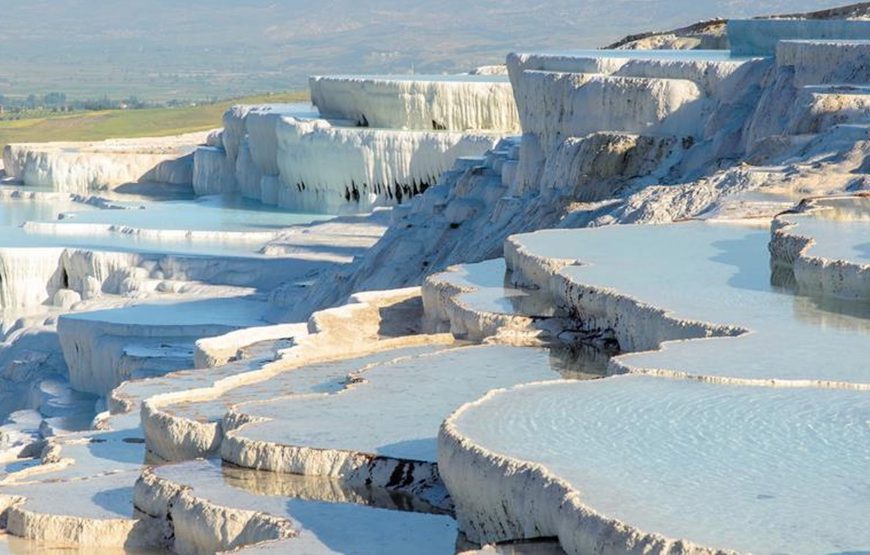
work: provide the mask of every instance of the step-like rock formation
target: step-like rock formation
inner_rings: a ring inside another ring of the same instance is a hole
[[[316,480],[241,469],[225,468],[201,461],[148,470],[136,484],[135,498],[137,507],[161,521],[165,528],[166,546],[176,553],[186,554],[228,551],[255,544],[266,550],[313,553],[373,552],[398,555],[411,552],[438,554],[451,552],[456,541],[455,523],[444,515],[424,514],[390,502],[390,497],[375,490],[354,490],[326,480]]]
[[[775,551],[786,548],[796,553],[816,553],[840,547],[858,549],[868,540],[859,516],[868,502],[854,488],[863,481],[867,442],[859,422],[866,416],[870,399],[865,392],[718,386],[691,381],[632,376],[585,382],[548,382],[497,391],[456,411],[441,428],[439,464],[456,501],[460,527],[472,540],[485,541],[556,536],[567,553],[628,553],[632,552],[701,554]]]
[[[106,395],[130,376],[119,373],[121,360],[127,346],[135,343],[141,345],[160,345],[168,342],[193,344],[198,339],[224,334],[238,328],[251,327],[264,323],[265,303],[243,298],[226,298],[201,301],[171,302],[135,305],[128,308],[70,314],[61,316],[58,325],[58,334],[68,366],[71,384],[78,390]],[[215,312],[221,314],[219,320],[213,316]]]
[[[510,84],[504,76],[457,75],[424,77],[337,76],[311,78],[310,85],[312,101],[316,108],[304,105],[235,106],[225,114],[219,145],[200,148],[195,155],[194,187],[198,195],[239,190],[244,196],[285,208],[319,213],[358,212],[398,204],[426,190],[459,156],[478,155],[493,147],[499,136],[518,131],[518,121]]]
[[[483,542],[556,536],[567,553],[624,553],[640,547],[651,553],[759,552],[780,549],[814,552],[865,542],[859,517],[866,500],[853,489],[864,480],[860,453],[866,449],[865,432],[859,424],[868,414],[868,381],[861,360],[870,315],[865,306],[845,310],[788,294],[771,281],[767,250],[768,234],[743,223],[687,223],[662,226],[619,226],[594,230],[553,230],[511,237],[505,251],[514,280],[539,287],[588,331],[609,330],[624,350],[640,351],[611,359],[610,373],[644,374],[588,382],[550,381],[494,391],[456,411],[443,425],[439,439],[439,470],[455,502],[460,528],[473,540]],[[831,505],[815,516],[803,509],[822,489]],[[862,229],[861,211],[850,221]],[[626,244],[634,247],[630,257],[624,256]]]
[[[519,132],[519,123],[510,83],[504,75],[479,75],[435,76],[415,75],[405,76],[316,76],[309,79],[312,102],[324,116],[350,120],[361,126],[380,128],[419,130],[445,130],[457,132],[484,130],[506,133]]]
[[[446,272],[432,275],[424,282],[422,293],[428,327],[432,329],[446,329],[456,336],[478,341],[500,334],[515,333],[519,335],[526,333],[535,334],[535,323],[553,317],[556,311],[549,297],[538,295],[536,291],[526,291],[510,285],[506,276],[503,258],[479,263],[452,267]]]
[[[196,194],[229,193],[285,208],[333,213],[391,207],[323,222],[305,213],[283,219],[214,198],[164,204],[0,191],[0,202],[79,202],[100,210],[62,212],[15,204],[28,218],[2,219],[0,401],[13,412],[0,433],[0,519],[9,533],[54,547],[169,550],[188,553],[289,551],[512,552],[483,543],[520,541],[573,553],[841,552],[861,550],[866,542],[867,376],[866,203],[859,193],[870,186],[870,147],[864,42],[843,40],[865,25],[848,10],[794,19],[733,22],[734,50],[638,51],[638,46],[726,47],[725,21],[707,22],[665,35],[631,37],[612,50],[511,54],[501,76],[314,78],[310,105],[237,106],[225,114],[224,129],[206,136],[187,164]],[[10,168],[46,168],[84,191],[109,174],[75,149],[76,172],[10,148]],[[147,192],[181,190],[165,183]]]
[[[171,373],[164,376],[133,379],[114,391],[109,398],[109,411],[98,418],[97,430],[60,435],[38,445],[39,450],[28,452],[27,457],[37,457],[35,464],[20,464],[4,477],[3,502],[8,508],[10,531],[25,538],[42,539],[50,545],[71,545],[85,547],[167,548],[166,518],[178,515],[177,527],[185,516],[156,509],[167,487],[159,486],[150,500],[138,496],[135,504],[146,513],[133,512],[133,484],[146,462],[146,443],[140,423],[140,409],[146,422],[156,408],[186,399],[193,401],[218,397],[222,392],[268,378],[293,367],[296,359],[335,357],[339,346],[357,346],[361,353],[378,348],[379,337],[386,341],[386,346],[412,341],[404,337],[415,312],[419,320],[419,293],[408,290],[378,295],[362,296],[354,305],[325,312],[312,319],[310,326],[276,326],[257,330],[244,337],[236,331],[227,339],[240,347],[235,360],[226,362],[225,350],[213,340],[199,344],[200,361],[214,361],[217,366]],[[193,534],[178,539],[177,549],[208,553],[223,541],[232,542],[221,535],[208,540],[191,512],[191,528],[178,534]],[[69,484],[70,495],[87,497],[95,502],[52,512],[49,508],[55,499],[50,492],[60,484]],[[270,539],[253,530],[250,535],[241,534],[236,545]],[[180,445],[189,430],[171,426],[160,432],[168,438],[174,432]],[[455,542],[455,533],[450,520],[442,518],[440,528]],[[326,538],[314,534],[309,539],[313,546]],[[409,499],[408,506],[429,507],[413,499]],[[405,494],[393,492],[394,501]],[[112,488],[104,500],[102,491]],[[344,514],[339,506],[334,516]],[[288,502],[286,496],[275,504]],[[357,508],[347,507],[352,514]],[[181,503],[172,510],[181,510]],[[264,522],[273,522],[267,515]]]
[[[370,484],[384,488],[411,491],[435,505],[444,504],[436,465],[436,437],[438,426],[452,408],[491,389],[538,378],[557,376],[549,367],[549,354],[544,350],[502,346],[460,348],[397,359],[388,363],[374,364],[350,375],[345,389],[332,393],[278,396],[270,400],[254,401],[233,407],[225,421],[228,431],[221,446],[221,458],[242,467],[316,476],[338,477],[354,484]],[[379,416],[361,427],[346,425],[376,412]]]
[[[280,182],[277,198],[277,205],[298,210],[336,212],[349,204],[362,211],[374,206],[396,204],[423,192],[460,157],[480,154],[493,147],[497,139],[494,135],[427,131],[411,131],[335,126],[326,121],[306,121],[285,117],[277,124]]]
[[[826,195],[862,189],[862,163],[870,148],[863,86],[838,84],[837,80],[861,80],[862,43],[842,41],[842,51],[833,40],[796,40],[782,43],[778,57],[731,57],[728,51],[663,51],[613,50],[508,55],[508,66],[523,129],[521,138],[505,139],[483,157],[461,159],[408,208],[395,211],[394,224],[377,245],[340,276],[327,276],[306,303],[294,307],[301,316],[315,307],[342,301],[351,291],[417,284],[427,275],[453,264],[501,256],[504,239],[510,234],[547,227],[579,227],[620,223],[666,222],[692,217],[756,215],[770,217],[810,194]]]
[[[773,264],[789,273],[784,279],[788,281],[793,278],[800,292],[849,299],[870,300],[870,243],[868,233],[870,221],[870,201],[865,197],[839,197],[841,198],[810,200],[802,203],[796,211],[785,213],[777,217],[772,225],[770,249]]]
[[[111,189],[128,183],[155,182],[190,186],[193,179],[193,152],[197,144],[205,143],[206,133],[195,133],[173,137],[138,139],[116,139],[99,142],[81,143],[40,143],[7,145],[3,151],[4,167],[7,177],[29,186],[50,188],[75,193],[85,193],[89,191]]]

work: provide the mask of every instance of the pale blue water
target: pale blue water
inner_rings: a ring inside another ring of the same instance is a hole
[[[158,476],[191,487],[194,495],[221,505],[264,512],[279,517],[292,519],[299,536],[271,546],[264,546],[262,550],[277,553],[340,553],[365,555],[373,553],[403,555],[412,553],[421,555],[454,553],[457,533],[455,520],[447,516],[378,508],[352,502],[329,502],[309,499],[317,490],[318,479],[277,475],[272,473],[230,468],[222,469],[219,463],[199,461],[175,465],[167,465],[155,470]],[[342,486],[333,484],[328,480],[320,480],[324,497],[328,499],[336,492],[342,491]],[[299,483],[299,490],[305,492],[308,499],[293,496],[294,482]],[[355,498],[352,491],[338,496]]]
[[[392,457],[424,461],[436,461],[436,438],[440,424],[456,407],[480,397],[489,390],[526,382],[556,378],[560,375],[553,370],[548,350],[495,345],[453,349],[389,363],[379,364],[361,374],[366,380],[338,393],[294,396],[262,403],[243,405],[242,412],[271,419],[263,424],[249,424],[241,433],[244,437],[284,444],[350,450]]]
[[[648,304],[665,309],[680,318],[738,326],[753,331],[740,337],[673,343],[664,351],[633,355],[625,360],[633,365],[724,377],[793,380],[828,380],[870,384],[870,366],[867,355],[870,344],[870,304],[851,303],[849,314],[835,313],[822,309],[811,299],[794,295],[771,285],[768,249],[769,231],[765,228],[693,222],[676,225],[638,226],[616,226],[598,229],[545,231],[522,236],[522,243],[536,254],[584,261],[584,266],[569,266],[562,272],[580,283],[613,289]]]
[[[864,552],[870,549],[870,423],[870,393],[836,390],[722,386],[690,381],[634,376],[524,387],[500,395],[464,413],[457,423],[461,432],[496,453],[543,464],[580,491],[584,502],[608,517],[617,518],[643,530],[710,546],[746,552],[806,554]]]
[[[870,535],[865,516],[870,513],[870,392],[812,387],[816,380],[870,385],[870,306],[851,302],[846,312],[832,311],[809,298],[797,297],[770,284],[767,228],[694,222],[684,224],[545,231],[519,237],[524,247],[536,255],[580,260],[583,264],[562,270],[574,283],[607,288],[680,317],[740,326],[749,331],[740,337],[670,342],[663,350],[621,356],[621,360],[637,369],[671,370],[692,375],[769,380],[797,380],[806,387],[734,386],[668,378],[624,376],[589,382],[560,382],[516,388],[475,406],[458,418],[459,430],[484,447],[515,458],[541,463],[577,487],[585,504],[646,531],[717,547],[757,553],[832,553],[869,551]]]
[[[74,211],[65,212],[62,222],[112,224],[144,229],[192,230],[201,231],[274,231],[291,226],[329,219],[331,216],[319,214],[295,213],[264,205],[255,201],[236,196],[210,196],[193,199],[152,203],[133,202],[125,204],[131,209],[123,210],[87,210],[82,212]]]
[[[55,221],[62,212],[70,210],[80,210],[84,213],[95,210],[94,208],[86,205],[58,199],[50,202],[38,200],[16,199],[9,199],[0,197],[0,228],[9,226],[16,227],[27,221]]]
[[[496,259],[477,263],[459,265],[455,271],[443,273],[444,278],[458,287],[475,289],[475,291],[459,294],[455,300],[476,311],[504,314],[511,314],[533,316],[552,316],[555,312],[555,308],[549,298],[533,291],[529,291],[513,287],[505,276],[506,268],[504,259]]]
[[[115,201],[128,209],[98,209],[90,205],[57,199],[47,200],[0,199],[0,247],[63,247],[126,252],[153,252],[170,254],[228,256],[254,256],[268,239],[262,235],[245,237],[244,232],[263,232],[270,236],[290,226],[307,224],[332,218],[326,215],[293,213],[279,210],[243,198],[214,196],[195,199],[158,202],[142,201]],[[86,230],[58,233],[43,229],[23,229],[19,227],[26,222],[47,222],[61,226],[69,224],[92,224],[121,226],[134,229],[206,232],[233,232],[232,236],[221,236],[217,233],[207,237],[187,238],[178,235],[165,237],[140,235],[118,231]]]
[[[247,327],[265,324],[262,318],[265,307],[264,303],[242,298],[213,298],[196,300],[153,302],[125,307],[65,314],[61,317],[70,320],[92,320],[109,323],[147,326],[152,325],[183,326],[208,325],[217,325],[241,327]],[[219,314],[219,318],[214,317]]]
[[[435,344],[389,350],[359,357],[321,363],[309,364],[299,368],[287,370],[267,380],[248,384],[232,389],[215,399],[206,401],[181,403],[165,407],[166,411],[186,418],[213,421],[223,418],[230,406],[246,402],[265,400],[283,395],[317,393],[335,393],[344,388],[348,375],[362,370],[371,365],[384,364],[394,360],[433,352],[447,348],[443,345]]]
[[[203,240],[189,241],[174,239],[164,240],[143,238],[119,233],[108,236],[68,235],[55,235],[44,233],[30,233],[18,228],[0,228],[0,247],[37,248],[43,247],[74,248],[102,251],[156,253],[184,255],[235,256],[255,257],[262,244],[249,242]]]
[[[787,215],[785,219],[797,224],[788,231],[813,238],[816,242],[809,250],[809,255],[836,260],[840,259],[862,264],[870,264],[870,198],[844,198],[819,201],[822,209],[801,214]]]

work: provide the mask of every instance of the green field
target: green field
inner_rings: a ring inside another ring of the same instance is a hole
[[[63,141],[85,141],[115,138],[128,138],[171,135],[206,130],[221,126],[222,113],[233,104],[249,104],[295,102],[308,101],[308,92],[298,92],[254,96],[189,107],[99,111],[52,115],[16,120],[0,121],[0,151],[8,143]]]

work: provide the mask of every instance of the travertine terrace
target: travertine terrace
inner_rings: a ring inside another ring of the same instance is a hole
[[[870,450],[870,244],[868,240],[870,173],[870,9],[857,5],[790,17],[711,21],[669,32],[631,36],[608,49],[509,53],[503,65],[452,76],[317,76],[310,78],[311,103],[232,107],[211,133],[166,138],[7,146],[0,195],[0,407],[0,522],[14,551],[242,553],[856,553],[868,550]]]

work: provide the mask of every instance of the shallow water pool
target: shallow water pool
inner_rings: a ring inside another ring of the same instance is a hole
[[[333,216],[282,211],[241,197],[202,197],[198,199],[174,200],[160,202],[112,200],[113,204],[124,208],[98,208],[84,203],[74,202],[65,195],[46,193],[32,200],[11,197],[13,191],[0,198],[0,247],[39,248],[52,247],[129,252],[153,252],[171,254],[225,256],[254,256],[264,244],[288,227],[327,220]]]
[[[210,231],[275,231],[291,226],[329,219],[329,215],[290,212],[261,204],[256,201],[237,196],[207,196],[189,200],[177,200],[162,202],[140,202],[124,203],[126,210],[106,210],[64,211],[61,222],[89,223],[115,225],[143,229]]]
[[[870,264],[870,198],[842,198],[818,201],[819,208],[806,213],[785,215],[784,219],[795,224],[788,232],[811,237],[815,242],[809,250],[809,255],[836,260],[840,259],[862,264]]]

